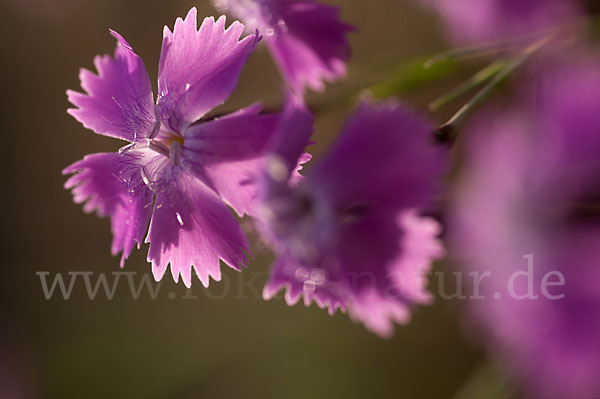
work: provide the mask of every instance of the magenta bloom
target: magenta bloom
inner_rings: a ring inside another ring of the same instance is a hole
[[[260,115],[260,105],[255,105],[223,117],[196,123],[212,109],[224,102],[237,83],[240,71],[259,40],[257,34],[239,39],[245,27],[236,21],[225,30],[225,18],[206,18],[198,31],[196,19],[196,9],[192,7],[185,20],[177,19],[173,32],[165,27],[159,69],[157,101],[154,105],[150,81],[142,61],[119,34],[111,32],[118,41],[114,59],[108,56],[96,57],[95,64],[98,75],[82,68],[80,75],[81,84],[86,94],[68,91],[69,100],[77,107],[67,111],[86,127],[100,134],[125,140],[130,143],[116,153],[102,153],[90,155],[66,168],[64,174],[76,173],[64,185],[73,191],[75,202],[86,203],[83,210],[110,217],[113,234],[112,253],[122,252],[121,265],[126,260],[136,242],[139,249],[150,219],[150,226],[145,241],[150,243],[148,261],[152,262],[154,275],[157,280],[162,278],[169,263],[175,282],[181,276],[187,286],[191,285],[192,267],[205,287],[209,282],[209,276],[220,280],[219,258],[236,270],[246,263],[247,241],[227,203],[239,214],[252,213],[256,188],[249,177],[262,170],[264,149],[274,130],[278,117],[274,115]]]
[[[478,43],[508,39],[533,34],[546,29],[554,28],[559,24],[564,22],[577,13],[578,9],[576,0],[420,0],[437,10],[448,26],[450,35],[459,42]]]
[[[364,103],[349,119],[339,140],[301,182],[289,181],[288,177],[295,168],[312,131],[312,116],[297,105],[290,104],[283,117],[285,138],[277,145],[269,164],[262,191],[263,208],[259,219],[263,234],[276,250],[278,257],[263,293],[266,300],[285,287],[287,305],[296,304],[302,296],[307,307],[314,300],[319,307],[327,307],[332,315],[337,308],[348,311],[350,317],[363,323],[369,330],[386,337],[393,333],[393,322],[406,323],[410,316],[410,305],[418,303],[427,303],[432,299],[425,288],[427,274],[433,260],[442,255],[442,248],[436,237],[440,231],[438,224],[432,219],[420,216],[419,212],[430,204],[436,180],[442,169],[440,154],[430,141],[433,125],[394,103],[376,105]]]
[[[516,377],[523,380],[532,397],[589,398],[600,396],[600,289],[600,221],[598,215],[600,164],[600,64],[595,60],[578,60],[574,57],[566,57],[570,63],[542,73],[536,69],[537,81],[528,101],[510,114],[489,115],[471,127],[464,177],[457,193],[450,231],[454,249],[462,267],[471,272],[490,273],[481,284],[480,295],[485,298],[471,301],[473,311],[488,334],[489,345],[513,370]]]
[[[332,82],[346,75],[346,63],[350,53],[347,33],[355,28],[340,21],[338,8],[321,4],[312,0],[213,0],[217,8],[230,13],[243,21],[249,29],[258,29],[265,37],[265,41],[284,78],[293,89],[300,92],[306,87],[319,91],[324,91],[324,81]]]

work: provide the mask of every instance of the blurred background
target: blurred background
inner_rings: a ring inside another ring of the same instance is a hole
[[[398,327],[392,340],[382,340],[340,314],[331,317],[315,306],[309,308],[299,305],[288,309],[281,296],[267,303],[259,297],[272,257],[254,238],[255,260],[244,274],[224,269],[224,281],[206,290],[196,280],[190,292],[167,276],[161,284],[152,283],[156,299],[144,287],[136,301],[123,274],[111,301],[101,288],[92,301],[79,274],[68,301],[63,298],[58,288],[48,300],[41,282],[45,277],[50,287],[57,273],[62,273],[68,288],[71,272],[88,272],[93,287],[100,273],[106,273],[110,285],[119,269],[119,259],[110,255],[110,222],[83,213],[80,205],[73,204],[70,193],[61,187],[66,179],[59,171],[89,153],[118,150],[120,142],[91,133],[67,114],[66,89],[79,89],[78,68],[91,68],[94,55],[113,52],[115,43],[108,33],[110,27],[123,35],[145,62],[155,88],[163,26],[196,6],[200,16],[216,15],[209,1],[107,0],[0,0],[2,103],[4,153],[2,288],[0,292],[0,387],[8,398],[347,398],[440,398],[463,397],[464,387],[485,363],[484,355],[463,329],[460,301],[437,300],[433,306],[417,308],[411,324]],[[360,34],[351,35],[353,53],[348,81],[332,87],[324,96],[310,95],[309,102],[318,111],[315,153],[317,157],[336,135],[353,104],[345,93],[374,79],[384,66],[438,53],[446,48],[434,17],[406,1],[391,0],[340,0],[324,2],[341,6],[344,20],[357,26]],[[262,99],[268,109],[278,109],[282,96],[279,76],[265,49],[261,47],[252,56],[231,99],[222,107],[226,112]],[[145,259],[147,248],[134,252],[124,268],[138,287],[151,270]],[[428,94],[407,94],[405,100],[420,110]],[[243,222],[253,236],[249,221]]]

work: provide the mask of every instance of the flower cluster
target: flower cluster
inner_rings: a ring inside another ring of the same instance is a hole
[[[341,20],[339,9],[310,0],[214,0],[216,8],[243,20],[226,26],[225,18],[205,18],[198,29],[196,9],[164,30],[155,102],[145,65],[121,35],[111,31],[118,44],[114,56],[98,56],[94,62],[97,73],[80,70],[82,92],[68,91],[71,115],[93,132],[127,141],[118,152],[89,155],[63,170],[70,176],[65,185],[86,211],[110,217],[113,236],[112,253],[121,253],[121,267],[134,247],[149,242],[148,256],[155,278],[160,281],[170,264],[172,276],[189,287],[195,274],[205,286],[221,277],[220,261],[238,271],[247,266],[251,248],[236,218],[248,215],[277,257],[262,295],[268,300],[283,290],[287,304],[314,303],[332,313],[341,310],[379,336],[391,337],[395,323],[407,323],[414,305],[431,303],[433,296],[427,290],[427,274],[445,252],[440,238],[443,220],[451,257],[460,269],[491,278],[475,288],[482,298],[468,307],[482,328],[491,352],[496,353],[535,396],[585,397],[600,394],[600,290],[600,219],[598,215],[600,195],[600,61],[577,22],[585,15],[583,2],[564,0],[421,0],[440,14],[455,41],[478,45],[444,54],[500,58],[438,103],[448,103],[481,84],[482,90],[441,127],[395,99],[362,98],[330,148],[300,173],[312,156],[305,152],[312,139],[315,118],[303,99],[308,88],[322,93],[326,84],[344,78],[350,53],[348,36],[355,28]],[[245,62],[262,39],[286,82],[286,100],[280,112],[264,113],[258,103],[220,117],[211,112],[225,101],[235,87]],[[518,81],[504,105],[494,104],[463,127],[467,115],[511,76]],[[451,155],[433,139],[450,131],[460,150]],[[530,281],[514,283],[527,265],[538,288]],[[507,280],[514,295],[503,295]],[[464,158],[451,169],[449,161]],[[456,172],[442,184],[450,169]],[[547,290],[561,286],[561,294]]]
[[[112,254],[121,253],[121,266],[136,244],[149,243],[148,262],[152,262],[154,277],[161,280],[169,265],[174,279],[190,286],[194,272],[206,287],[210,278],[220,280],[220,261],[237,270],[247,265],[249,245],[228,205],[239,215],[256,216],[263,234],[280,255],[264,293],[269,299],[282,284],[288,286],[288,303],[295,303],[303,294],[308,305],[313,299],[333,312],[339,307],[380,335],[391,335],[391,321],[406,322],[411,304],[429,302],[424,275],[442,251],[436,237],[440,230],[436,222],[418,213],[431,205],[435,183],[442,170],[442,158],[428,137],[434,125],[397,104],[363,104],[351,118],[339,142],[298,188],[298,166],[310,158],[304,151],[312,131],[312,116],[304,107],[302,97],[305,87],[324,90],[324,82],[342,78],[349,53],[346,35],[353,27],[338,20],[338,9],[309,1],[228,1],[225,7],[245,20],[251,34],[240,40],[245,27],[237,21],[225,29],[225,17],[205,19],[197,29],[195,8],[183,19],[178,19],[172,32],[165,28],[160,61],[156,104],[143,62],[119,34],[111,32],[118,42],[114,57],[96,57],[97,75],[83,69],[79,77],[85,93],[68,91],[69,100],[76,106],[68,112],[94,132],[128,141],[118,152],[89,155],[63,170],[71,176],[64,187],[72,189],[75,201],[85,203],[84,210],[110,217],[113,234]],[[221,117],[205,116],[229,96],[247,59],[263,35],[292,91],[283,114],[262,114],[260,103]]]

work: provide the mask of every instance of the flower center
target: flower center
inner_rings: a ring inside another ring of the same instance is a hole
[[[120,154],[127,152],[134,151],[146,148],[151,150],[167,158],[169,158],[174,165],[180,165],[181,158],[184,142],[184,138],[178,135],[171,133],[164,133],[159,134],[158,130],[154,129],[152,133],[147,136],[144,143],[143,141],[129,144],[119,149]]]
[[[182,147],[184,144],[184,138],[180,136],[172,134],[171,135],[164,140],[163,139],[164,144],[168,147],[171,147],[172,143],[175,142],[179,143]]]

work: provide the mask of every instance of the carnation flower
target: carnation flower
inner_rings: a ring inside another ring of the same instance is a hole
[[[100,134],[124,140],[129,143],[118,152],[92,154],[66,168],[64,174],[76,173],[66,182],[65,187],[72,190],[75,202],[85,203],[84,211],[110,217],[113,233],[112,254],[122,252],[121,267],[136,243],[139,248],[150,223],[145,241],[149,244],[148,262],[152,262],[155,279],[161,279],[170,263],[175,282],[181,277],[186,286],[191,286],[192,268],[205,286],[209,284],[209,277],[220,280],[219,259],[236,270],[245,265],[248,243],[228,205],[240,215],[252,213],[256,188],[250,177],[262,168],[264,151],[276,125],[277,115],[260,115],[261,105],[257,104],[219,118],[201,120],[208,112],[224,102],[236,85],[241,70],[260,38],[257,34],[240,39],[245,27],[236,21],[225,30],[225,18],[206,18],[198,30],[196,19],[196,8],[192,8],[184,20],[178,19],[172,32],[165,26],[159,66],[157,101],[154,105],[150,81],[142,60],[118,33],[110,31],[117,40],[116,56],[97,56],[94,61],[98,74],[82,69],[80,75],[81,85],[86,93],[67,91],[69,101],[77,107],[67,111],[86,127]]]
[[[303,298],[307,306],[314,300],[319,307],[327,307],[331,315],[339,308],[380,336],[389,337],[393,332],[393,322],[408,323],[412,304],[430,303],[431,297],[426,290],[426,274],[430,269],[432,260],[442,256],[442,248],[436,237],[440,233],[439,223],[419,213],[431,204],[436,181],[442,169],[441,155],[431,139],[433,125],[392,101],[381,105],[365,103],[350,117],[339,139],[324,157],[314,165],[302,181],[290,181],[289,177],[295,168],[312,133],[312,116],[293,100],[283,115],[285,137],[275,146],[261,190],[262,210],[259,214],[261,232],[279,255],[262,295],[268,300],[284,287],[286,301],[290,306]]]

